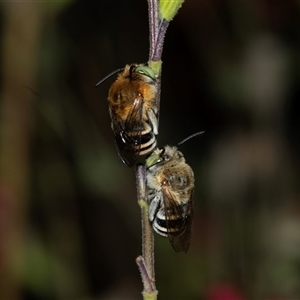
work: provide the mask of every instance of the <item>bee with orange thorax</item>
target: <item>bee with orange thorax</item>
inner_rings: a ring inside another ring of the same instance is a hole
[[[156,146],[156,137],[158,133],[158,125],[156,100],[157,88],[155,73],[150,67],[140,64],[126,65],[124,69],[120,69],[107,76],[96,85],[97,86],[113,74],[119,71],[119,74],[115,82],[111,85],[108,96],[109,110],[112,123],[111,124],[114,134],[118,153],[124,164],[130,167],[134,165],[138,157],[151,153]]]

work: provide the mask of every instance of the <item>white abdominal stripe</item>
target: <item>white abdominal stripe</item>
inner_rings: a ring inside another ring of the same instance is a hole
[[[156,137],[151,129],[147,131],[145,129],[139,137],[136,132],[128,134],[129,138],[131,139],[127,139],[127,143],[131,144],[131,145],[140,156],[148,154],[154,150],[156,146],[157,142]]]
[[[168,231],[166,227],[164,225],[163,227],[158,224],[163,222],[160,222],[163,220],[157,220],[159,219],[155,218],[153,224],[152,222],[152,226],[156,233],[157,233],[162,236],[167,237],[168,235]],[[163,221],[165,224],[164,220]]]
[[[169,235],[176,236],[180,235],[182,232],[182,222],[183,222],[185,218],[178,216],[172,216],[172,218],[168,220],[166,220],[165,211],[162,207],[161,209],[159,209],[152,222],[152,226],[155,231],[159,234],[165,237]]]
[[[148,134],[144,135],[142,135],[142,142],[138,150],[139,151],[139,155],[145,155],[151,152],[155,149],[156,145],[156,136],[152,133],[154,132],[149,132]]]

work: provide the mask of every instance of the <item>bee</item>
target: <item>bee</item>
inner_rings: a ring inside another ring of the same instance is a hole
[[[111,119],[111,125],[114,135],[118,153],[123,163],[130,167],[134,165],[138,157],[151,153],[156,146],[157,142],[156,137],[158,134],[158,119],[157,115],[158,111],[156,104],[157,85],[154,71],[148,66],[141,64],[126,65],[124,69],[119,69],[110,74],[100,81],[96,86],[100,85],[102,82],[114,74],[119,73],[115,82],[111,85],[108,96],[109,112]]]
[[[192,169],[185,161],[183,154],[174,146],[166,146],[160,149],[156,148],[146,161],[147,175],[146,174],[147,190],[147,200],[149,204],[149,219],[154,231],[160,235],[168,238],[173,248],[176,252],[183,251],[187,252],[190,245],[192,219],[193,215],[194,174]]]
[[[164,237],[168,237],[173,249],[177,252],[183,251],[187,252],[190,245],[192,220],[193,218],[193,198],[195,183],[193,170],[185,161],[184,155],[174,146],[166,146],[161,148],[156,148],[146,160],[146,176],[147,198],[149,206],[149,220],[155,232]],[[182,144],[193,137],[205,133],[201,131],[190,136],[181,141],[178,146]]]

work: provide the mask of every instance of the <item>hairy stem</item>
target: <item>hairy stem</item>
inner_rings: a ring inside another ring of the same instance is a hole
[[[154,50],[155,52],[156,45],[155,47],[158,34],[159,26],[158,19],[159,21],[158,10],[158,1],[156,0],[147,0],[148,2],[148,9],[149,29],[149,44],[150,42],[149,51],[149,60],[152,60],[153,54]]]
[[[146,188],[145,184],[146,180],[146,171],[144,165],[138,165],[136,168],[136,183],[137,189],[138,203],[141,209],[142,235],[142,257],[137,257],[137,263],[140,270],[143,282],[144,288],[144,293],[151,293],[149,294],[157,293],[155,288],[154,255],[154,238],[153,231],[151,225],[149,221],[148,212],[148,205],[146,197]]]
[[[145,165],[138,165],[135,170],[136,174],[136,183],[138,202],[141,209],[142,235],[142,256],[137,257],[136,262],[140,270],[143,283],[143,300],[156,300],[158,293],[155,286],[154,252],[154,234],[149,219],[149,210],[146,192],[146,170]],[[148,0],[149,40],[150,45],[149,52],[149,59],[148,64],[155,72],[157,80],[157,93],[156,97],[157,117],[159,121],[159,117],[161,88],[161,75],[162,59],[161,61],[165,34],[169,24],[185,0]]]

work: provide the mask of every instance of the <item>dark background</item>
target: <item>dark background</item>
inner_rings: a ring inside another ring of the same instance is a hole
[[[112,0],[87,1],[0,3],[1,54],[1,121],[0,242],[0,299],[29,299],[141,299],[142,286],[134,259],[141,253],[140,211],[136,201],[134,172],[122,164],[117,155],[108,113],[107,94],[114,77],[95,89],[95,84],[110,72],[129,63],[143,63],[148,61],[148,16],[146,0]],[[275,299],[300,299],[300,229],[299,150],[300,6],[298,1],[251,0],[247,1],[220,0],[216,1],[187,0],[167,30],[163,55],[163,63],[159,145],[174,145],[192,133],[205,129],[205,134],[189,141],[180,147],[196,177],[195,210],[191,248],[187,254],[175,254],[167,239],[156,236],[156,282],[160,299],[204,299],[208,300]]]

